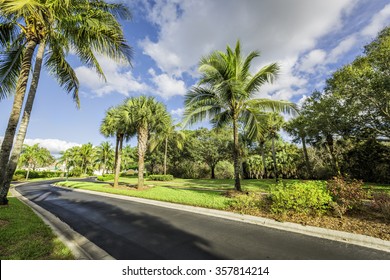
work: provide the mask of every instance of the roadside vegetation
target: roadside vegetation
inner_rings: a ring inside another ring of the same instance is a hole
[[[74,259],[73,255],[67,247],[55,236],[50,228],[27,206],[14,197],[8,197],[9,201],[9,206],[0,206],[0,230],[1,234],[0,243],[0,259],[5,260],[63,260]]]

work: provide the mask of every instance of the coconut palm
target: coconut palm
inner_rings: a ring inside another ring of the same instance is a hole
[[[128,131],[135,131],[137,135],[138,159],[138,188],[143,188],[144,184],[144,163],[146,151],[147,151],[149,136],[151,132],[155,132],[160,133],[172,121],[164,106],[161,102],[157,102],[153,97],[140,96],[127,99],[123,105],[124,111],[124,121],[128,127]]]
[[[240,174],[241,172],[239,136],[239,119],[244,125],[244,129],[249,132],[249,136],[257,135],[258,131],[262,129],[261,122],[258,121],[255,112],[259,111],[274,110],[284,112],[292,112],[296,108],[292,102],[254,98],[259,89],[264,83],[273,81],[278,72],[279,66],[275,63],[265,66],[253,75],[249,71],[252,60],[259,56],[259,52],[255,51],[251,52],[247,57],[242,57],[240,43],[238,40],[233,51],[228,45],[226,52],[216,51],[205,57],[201,58],[199,65],[199,69],[201,76],[199,83],[188,92],[185,97],[185,124],[192,124],[210,117],[213,127],[222,127],[231,122],[233,126],[234,145],[233,150],[235,181],[235,189],[241,192]]]
[[[48,165],[54,162],[54,158],[46,148],[39,147],[39,144],[35,144],[31,146],[28,145],[24,145],[23,148],[19,163],[27,167],[26,180],[28,179],[29,175],[31,169],[35,170],[37,167],[42,166]]]
[[[31,22],[35,23],[33,30],[40,29],[40,33],[36,36],[36,45],[40,44],[36,59],[31,85],[18,135],[7,167],[5,165],[12,147],[12,141],[7,141],[15,135],[14,124],[18,122],[20,115],[21,103],[16,103],[20,98],[23,102],[24,92],[20,94],[16,91],[14,106],[6,133],[1,152],[1,160],[4,164],[0,166],[0,182],[3,181],[2,188],[6,190],[15,168],[26,133],[37,87],[46,43],[48,59],[45,64],[51,74],[55,76],[62,87],[68,92],[71,92],[78,106],[78,80],[73,70],[67,62],[65,58],[70,49],[74,50],[82,62],[96,69],[97,73],[105,77],[94,53],[100,53],[117,60],[125,60],[130,62],[131,50],[127,44],[120,26],[112,12],[122,17],[128,18],[131,13],[121,4],[108,4],[102,1],[88,0],[48,1],[42,0],[40,1],[4,1],[2,12],[10,17],[25,19],[26,27]],[[7,71],[2,79],[11,81],[17,71]],[[12,66],[21,68],[19,79],[23,78],[23,64],[17,63],[22,59],[14,59],[16,62]],[[14,47],[9,50],[9,55],[22,54],[22,52],[15,52]],[[23,8],[27,10],[23,13],[18,14]],[[26,34],[27,42],[30,38]],[[13,85],[9,81],[7,85]],[[7,60],[13,62],[12,58]]]
[[[165,126],[161,132],[151,134],[150,141],[150,151],[154,151],[158,146],[164,145],[164,161],[163,166],[164,164],[163,171],[164,175],[166,175],[167,169],[167,165],[168,145],[170,141],[178,149],[182,151],[185,138],[185,134],[181,131],[175,130],[180,125],[172,125],[172,120],[167,122],[166,127]]]

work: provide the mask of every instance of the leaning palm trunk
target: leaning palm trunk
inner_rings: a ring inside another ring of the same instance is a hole
[[[238,123],[236,118],[234,118],[233,121],[234,144],[234,149],[233,153],[234,161],[234,165],[235,185],[235,190],[242,192],[240,181],[240,162],[239,155],[240,151],[239,150],[238,127]]]
[[[27,44],[23,59],[20,73],[16,87],[16,91],[15,95],[12,109],[5,134],[1,148],[0,155],[0,205],[8,204],[7,196],[8,190],[3,183],[5,179],[7,167],[13,144],[16,130],[19,121],[23,103],[25,94],[30,71],[31,67],[31,62],[37,42],[34,40],[29,40]]]
[[[119,181],[119,177],[121,165],[122,150],[123,144],[123,136],[121,133],[117,138],[117,145],[118,147],[116,148],[117,152],[115,166],[115,172],[114,183],[114,187],[118,187]]]
[[[147,128],[141,126],[138,130],[138,181],[138,189],[140,189],[144,187],[144,160],[147,147],[148,133]]]
[[[27,130],[37,89],[39,81],[41,70],[43,57],[45,49],[45,42],[41,41],[37,52],[33,75],[31,84],[26,103],[21,122],[15,143],[12,150],[11,156],[9,162],[7,166],[6,175],[3,182],[3,188],[9,190],[10,184],[14,173],[16,169],[19,158],[21,153]]]

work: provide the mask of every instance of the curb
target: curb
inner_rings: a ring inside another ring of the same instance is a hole
[[[102,196],[137,202],[162,207],[185,211],[195,213],[237,221],[246,223],[259,225],[271,228],[322,238],[350,244],[357,245],[387,252],[390,252],[390,241],[388,241],[377,238],[359,234],[356,234],[340,231],[311,226],[306,226],[299,224],[288,222],[280,222],[266,218],[240,214],[236,213],[219,210],[198,207],[171,203],[141,198],[132,197],[114,194],[100,192],[87,190],[75,189],[65,187],[50,185],[53,187],[76,191],[77,192],[87,193]]]
[[[116,260],[105,251],[90,241],[85,237],[73,230],[70,226],[63,222],[57,217],[50,212],[39,206],[28,199],[21,194],[13,187],[10,191],[12,195],[28,206],[52,229],[55,234],[71,251],[77,260]]]

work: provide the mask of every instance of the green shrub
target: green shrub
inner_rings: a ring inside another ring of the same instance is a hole
[[[343,215],[349,210],[360,207],[362,204],[362,200],[367,197],[367,193],[362,187],[364,182],[356,180],[347,180],[340,176],[339,176],[327,181],[327,188],[335,203],[333,205],[333,209],[336,214],[341,217]]]
[[[306,182],[297,182],[286,184],[280,183],[271,189],[270,195],[271,203],[270,210],[274,213],[284,213],[290,211],[301,213],[318,215],[327,211],[332,200],[331,197],[326,189],[326,185],[324,182],[316,181],[310,181]]]
[[[218,162],[215,168],[215,177],[218,179],[230,179],[234,178],[234,168],[233,164],[227,161],[222,161]]]
[[[29,174],[28,179],[43,178],[49,178],[60,177],[64,174],[63,173],[62,171],[36,171],[30,170]],[[20,180],[25,179],[27,174],[27,170],[16,170],[13,177],[13,180]]]
[[[106,175],[97,176],[97,180],[101,181],[105,181],[114,180],[115,176],[114,174],[104,174]]]
[[[236,196],[231,200],[228,203],[228,205],[232,211],[236,211],[242,214],[253,214],[255,213],[262,207],[263,203],[263,197],[259,194],[253,193],[249,193],[251,194],[241,194]]]
[[[372,205],[375,210],[380,212],[385,218],[390,220],[390,196],[388,193],[382,192],[376,192],[374,193],[373,194],[373,201]]]
[[[173,175],[172,175],[166,174],[168,175],[149,175],[148,179],[154,181],[170,181],[174,179]]]

